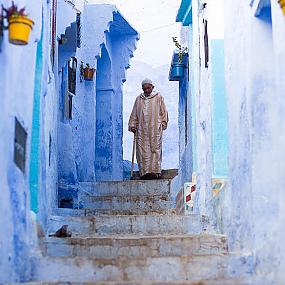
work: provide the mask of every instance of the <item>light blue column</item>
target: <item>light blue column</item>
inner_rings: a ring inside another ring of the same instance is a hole
[[[32,130],[31,141],[30,166],[30,178],[29,182],[30,186],[30,200],[31,210],[36,213],[38,212],[38,201],[39,179],[40,155],[39,157],[40,150],[39,146],[40,140],[40,105],[41,91],[42,69],[43,62],[42,59],[42,34],[41,38],[38,43],[37,48],[36,66],[35,73],[34,95],[33,114]]]
[[[212,83],[212,144],[213,166],[213,177],[227,176],[228,170],[228,136],[227,113],[227,107],[225,90],[224,67],[224,40],[221,39],[217,40],[211,40],[211,61]]]
[[[192,172],[196,172],[197,170],[197,140],[196,135],[197,137],[196,128],[196,106],[195,97],[196,91],[195,93],[194,75],[193,70],[194,72],[193,63],[193,28],[191,24],[189,27],[189,74],[189,85],[190,83],[189,89],[191,90],[190,95],[191,93],[191,98],[189,98],[189,102],[191,102],[191,134],[192,154]]]

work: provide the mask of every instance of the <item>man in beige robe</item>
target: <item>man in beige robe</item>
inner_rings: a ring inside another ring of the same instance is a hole
[[[143,92],[136,99],[129,120],[129,131],[135,133],[136,143],[136,155],[141,178],[144,179],[153,179],[160,178],[161,173],[162,151],[162,135],[164,130],[166,130],[168,122],[168,115],[164,101],[164,99],[160,93],[153,90],[154,88],[151,79],[146,79],[142,81],[142,86]]]

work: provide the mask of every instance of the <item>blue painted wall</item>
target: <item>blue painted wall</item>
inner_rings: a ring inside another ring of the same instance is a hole
[[[194,55],[193,42],[193,28],[191,24],[189,27],[189,89],[192,91],[188,94],[190,105],[190,109],[189,124],[191,127],[189,134],[191,138],[192,160],[192,172],[196,172],[197,170],[197,139],[196,118],[196,98],[195,93],[196,89],[194,77],[194,58],[193,53]]]
[[[60,50],[59,57],[60,69],[73,54],[77,58],[78,62],[76,88],[76,94],[73,98],[72,119],[68,119],[64,116],[65,110],[64,100],[66,93],[67,72],[65,67],[60,73],[59,83],[61,87],[59,98],[58,147],[58,190],[59,200],[72,200],[70,207],[78,207],[77,198],[80,187],[75,186],[80,182],[119,180],[123,180],[123,151],[122,147],[123,127],[122,105],[123,101],[122,83],[126,80],[126,70],[129,66],[129,61],[133,54],[139,34],[134,30],[117,10],[115,6],[109,5],[88,5],[88,9],[84,10],[81,16],[81,37],[82,47],[75,50],[67,47]],[[96,69],[93,81],[79,81],[79,66],[81,61],[88,64]],[[94,18],[98,19],[95,23]]]
[[[188,68],[187,73],[183,79],[179,83],[179,104],[178,108],[179,142],[179,174],[173,184],[172,195],[175,196],[178,191],[182,188],[184,183],[192,180],[192,175],[193,171],[197,170],[197,161],[196,150],[197,146],[196,135],[196,117],[195,94],[194,79],[193,56],[193,38],[192,15],[192,0],[182,0],[177,14],[176,21],[181,22],[183,26],[188,26],[187,36],[183,37],[189,40],[183,45],[187,46],[189,51],[187,56]]]
[[[96,125],[95,156],[95,160],[96,180],[101,181],[108,180],[112,180],[113,151],[113,109],[112,105],[115,98],[114,90],[112,84],[112,76],[111,63],[109,55],[105,47],[103,47],[101,52],[101,56],[97,63],[96,84]],[[122,104],[119,100],[118,104]]]
[[[0,83],[1,97],[0,132],[1,141],[0,144],[0,155],[1,159],[0,168],[0,187],[1,191],[0,208],[0,223],[1,227],[0,236],[0,284],[10,284],[23,281],[28,281],[31,276],[32,268],[31,258],[34,256],[33,242],[36,238],[32,215],[30,211],[30,189],[29,189],[31,142],[33,113],[35,73],[37,47],[37,43],[40,39],[41,31],[42,9],[43,1],[38,1],[32,5],[26,5],[26,10],[35,23],[34,28],[30,36],[29,43],[25,46],[15,46],[8,42],[8,31],[4,31],[4,38],[0,55]],[[15,164],[14,159],[15,125],[15,119],[16,117],[27,133],[25,164],[25,173]],[[11,1],[2,1],[5,7],[11,5]]]
[[[66,89],[67,70],[60,67],[65,60],[76,53],[78,59],[97,67],[97,61],[101,55],[101,48],[104,43],[108,47],[110,59],[114,66],[113,75],[110,81],[114,86],[114,94],[107,101],[105,92],[98,100],[98,118],[112,114],[112,122],[108,121],[107,131],[112,139],[107,141],[112,160],[111,167],[112,178],[120,176],[118,168],[123,175],[121,144],[122,132],[122,116],[121,112],[122,84],[126,79],[126,70],[138,39],[137,33],[112,5],[101,5],[88,9],[82,17],[87,19],[83,28],[82,42],[86,44],[81,50],[67,50],[58,52],[58,42],[55,43],[55,65],[51,63],[50,29],[51,1],[38,1],[32,5],[26,7],[30,17],[34,20],[35,26],[31,34],[29,44],[25,46],[15,46],[8,43],[7,32],[4,32],[4,40],[0,54],[0,65],[5,68],[0,68],[0,84],[2,109],[0,113],[0,183],[1,187],[0,212],[0,269],[0,284],[9,284],[30,281],[35,265],[32,261],[37,257],[37,248],[36,220],[45,231],[48,217],[57,206],[58,185],[71,196],[78,195],[71,186],[79,181],[94,181],[95,177],[96,97],[96,78],[91,84],[86,82],[79,83],[79,65],[77,75],[77,96],[74,100],[72,122],[63,117],[64,108],[63,99]],[[14,161],[15,116],[27,132],[25,174],[18,168]],[[58,1],[58,10],[57,37],[75,20],[76,11],[64,1]],[[105,134],[105,128],[98,127],[98,131],[103,130],[102,139]],[[104,71],[101,75],[101,81],[104,82]],[[101,20],[100,26],[94,16]],[[109,104],[101,110],[100,105]],[[116,52],[112,52],[112,47],[116,47]],[[93,33],[87,31],[91,26]],[[114,26],[108,26],[113,21]],[[3,1],[8,5],[10,1]]]

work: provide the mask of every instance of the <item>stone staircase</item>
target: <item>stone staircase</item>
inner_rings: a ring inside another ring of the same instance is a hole
[[[161,180],[85,183],[81,183],[78,198],[82,209],[57,209],[54,216],[50,217],[48,232],[53,233],[64,224],[68,225],[73,234],[71,238],[64,238],[44,237],[41,242],[43,257],[36,261],[37,265],[34,274],[35,284],[119,284],[130,285],[165,284],[180,285],[184,284],[201,285],[252,284],[250,278],[252,271],[252,257],[228,252],[226,236],[210,233],[207,218],[196,215],[181,216],[176,214],[173,209],[174,205],[170,197],[170,179]]]

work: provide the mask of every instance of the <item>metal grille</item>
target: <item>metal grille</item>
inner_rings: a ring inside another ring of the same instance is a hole
[[[73,57],[69,60],[68,65],[68,91],[73,94],[75,95],[76,93],[76,75],[77,59],[74,57]]]
[[[56,23],[57,5],[57,0],[53,0],[52,7],[52,29],[51,48],[51,56],[52,66],[54,66],[55,53],[56,37]]]
[[[4,21],[3,9],[0,7],[1,11],[0,9],[0,53],[1,51],[1,50],[3,39]]]
[[[81,46],[81,13],[77,13],[76,19],[77,29],[77,47],[80,48]]]
[[[208,33],[207,20],[203,20],[204,26],[204,45],[205,61],[205,68],[208,68],[209,58],[209,50],[208,37]]]

